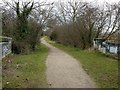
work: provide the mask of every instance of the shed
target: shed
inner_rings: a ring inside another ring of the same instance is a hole
[[[118,54],[120,51],[120,44],[119,43],[115,43],[107,42],[107,45],[108,53],[113,54]]]
[[[103,41],[104,43],[105,39],[100,38],[96,38],[92,40],[94,41],[93,42],[94,48],[99,49],[101,48],[102,44]]]
[[[3,57],[4,57],[12,52],[11,51],[12,38],[0,36],[1,39],[0,44],[0,58]]]

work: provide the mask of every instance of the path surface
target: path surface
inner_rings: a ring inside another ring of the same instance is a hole
[[[76,62],[78,61],[66,53],[61,50],[60,50],[49,44],[44,40],[42,38],[42,43],[46,45],[47,47],[48,45],[49,51],[49,55],[48,55],[46,63],[47,67],[46,76],[47,74],[47,79],[49,86],[49,88],[96,88],[96,85],[95,84],[82,68],[79,62]]]

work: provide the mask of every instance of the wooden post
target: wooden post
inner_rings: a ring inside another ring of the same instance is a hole
[[[0,45],[0,89],[2,89],[2,45]],[[2,36],[2,13],[0,11],[0,36]]]
[[[0,43],[2,39],[2,13],[0,11],[0,34],[1,38],[0,36]],[[0,45],[0,60],[2,56],[2,45]]]

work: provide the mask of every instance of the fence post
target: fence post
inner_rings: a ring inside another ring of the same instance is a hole
[[[0,46],[0,89],[2,89],[2,43]],[[2,36],[2,12],[0,12],[0,36]]]

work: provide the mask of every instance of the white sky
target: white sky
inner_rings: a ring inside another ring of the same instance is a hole
[[[34,0],[35,1],[57,2],[57,1],[66,2],[66,1],[86,1],[86,2],[96,2],[96,3],[103,4],[104,2],[107,2],[111,4],[111,3],[118,3],[120,0]],[[20,0],[20,1],[33,1],[33,0]],[[11,2],[12,0],[6,0],[6,1],[10,1]],[[2,0],[0,0],[0,4],[2,2]],[[4,0],[3,0],[4,1]],[[16,1],[16,0],[15,0]]]
[[[104,3],[105,1],[109,3],[119,2],[120,0],[60,0],[63,1],[84,1],[91,2],[96,1],[100,3]],[[59,0],[46,0],[51,2],[52,1],[61,1]]]

